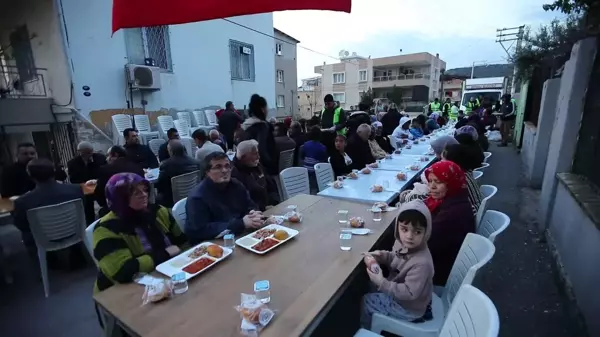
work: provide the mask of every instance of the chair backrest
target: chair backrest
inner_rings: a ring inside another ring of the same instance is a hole
[[[166,142],[166,140],[162,139],[153,139],[151,140],[150,140],[148,145],[156,157],[158,154],[160,146]]]
[[[483,165],[475,169],[477,171],[482,170],[490,166],[490,164],[485,162],[481,164]]]
[[[94,255],[93,236],[93,232],[95,228],[95,226],[99,223],[100,219],[98,219],[88,226],[85,230],[85,240],[84,242],[87,249],[90,255],[96,264],[97,265],[99,264],[98,263]]]
[[[482,185],[481,184],[480,189],[483,199],[482,199],[477,212],[476,219],[476,223],[478,226],[480,222],[484,213],[485,213],[487,205],[487,202],[496,194],[498,190],[496,186],[490,185]]]
[[[86,224],[84,209],[82,199],[77,199],[57,204],[40,207],[28,210],[27,215],[31,230],[37,246],[47,251],[51,251],[65,248],[73,244],[83,240]]]
[[[301,194],[310,194],[310,186],[308,172],[307,168],[301,167],[292,167],[281,171],[279,177],[282,189],[283,195],[282,201],[290,198],[296,195]]]
[[[488,159],[492,156],[492,153],[490,152],[483,152],[484,154],[484,161],[482,162],[487,163]]]
[[[294,153],[294,149],[284,151],[280,152],[279,163],[279,172],[283,171],[284,169],[289,168],[293,166]]]
[[[499,318],[497,310],[493,302],[481,291],[471,285],[462,285],[458,292],[455,300],[447,315],[438,337],[497,337],[499,333]]]
[[[204,112],[209,125],[212,125],[217,124],[216,110],[205,110]]]
[[[192,138],[185,136],[180,138],[180,141],[184,146],[186,150],[187,155],[193,158],[195,158],[195,150],[197,150],[197,146],[195,142]]]
[[[141,132],[150,132],[151,130],[150,122],[148,117],[145,113],[140,115],[134,115],[134,118],[136,129]]]
[[[187,197],[189,193],[199,182],[199,171],[195,171],[188,173],[171,178],[172,187],[173,201],[176,202]]]
[[[321,191],[327,188],[327,184],[333,182],[335,178],[334,172],[333,172],[331,164],[327,163],[319,163],[314,165],[315,174],[319,191]]]
[[[184,230],[185,232],[185,223],[187,218],[186,207],[187,197],[180,200],[175,203],[172,209],[172,215],[176,222],[179,226],[183,233]]]
[[[177,118],[181,120],[185,120],[191,128],[192,125],[193,127],[193,122],[189,112],[187,111],[180,111],[178,112],[177,113]]]
[[[509,226],[510,222],[510,217],[507,215],[501,212],[493,210],[487,210],[484,215],[480,223],[478,224],[477,233],[478,234],[489,239],[493,244],[496,237],[501,233]]]
[[[482,177],[483,176],[483,172],[481,171],[473,171],[472,174],[474,179],[476,180]]]
[[[172,116],[168,115],[162,115],[157,117],[157,119],[159,131],[163,137],[167,137],[167,132],[169,129],[174,127],[174,124]]]
[[[177,129],[178,133],[181,137],[189,137],[190,135],[190,130],[189,125],[187,121],[182,119],[178,119],[173,121],[175,129]]]
[[[126,128],[130,128],[134,127],[132,125],[131,116],[126,114],[117,114],[112,116],[112,120],[117,131],[117,132],[121,134]]]
[[[484,265],[491,260],[495,252],[495,246],[486,238],[477,234],[469,233],[464,240],[452,268],[441,298],[446,310],[450,307],[460,287],[465,284],[471,284],[476,275],[477,271]]]
[[[206,118],[206,117],[203,111],[198,110],[194,110],[192,113],[197,124],[197,126],[203,125],[207,125]]]

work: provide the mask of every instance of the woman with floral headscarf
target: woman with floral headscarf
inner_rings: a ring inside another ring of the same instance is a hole
[[[467,234],[475,231],[475,219],[468,196],[465,173],[456,163],[446,160],[435,163],[424,171],[428,182],[429,195],[424,201],[433,216],[432,235],[428,243],[434,261],[435,273],[433,280],[434,284],[440,286],[445,285],[450,272],[463,241]]]
[[[148,273],[154,270],[157,265],[181,253],[180,247],[187,245],[185,237],[171,215],[168,209],[158,205],[148,203],[149,182],[137,174],[131,173],[119,173],[112,176],[107,183],[105,191],[109,213],[100,219],[93,232],[94,257],[98,262],[99,273],[94,288],[94,292],[100,292],[118,283],[128,283],[133,281],[135,275],[139,273]]]

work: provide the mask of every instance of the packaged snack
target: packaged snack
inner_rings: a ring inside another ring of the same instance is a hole
[[[145,290],[142,297],[142,305],[145,305],[149,303],[153,303],[161,301],[166,299],[172,296],[172,289],[173,289],[171,281],[166,279],[164,280],[158,281],[151,284],[147,284],[145,287]]]
[[[267,326],[269,322],[273,319],[275,312],[257,298],[256,295],[245,294],[241,294],[241,304],[234,308],[239,312],[242,319],[241,326],[241,333],[243,336],[252,337],[258,336],[258,333]]]
[[[407,180],[407,177],[406,173],[402,172],[398,172],[396,176],[398,180],[404,181]]]
[[[343,187],[343,182],[339,181],[335,181],[333,184],[333,188],[338,189],[344,188]]]
[[[379,185],[375,185],[371,186],[371,191],[377,193],[383,192],[384,189],[383,186]]]

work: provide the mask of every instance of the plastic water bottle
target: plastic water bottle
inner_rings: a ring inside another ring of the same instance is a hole
[[[183,272],[179,272],[181,273],[174,274],[171,278],[172,283],[173,287],[173,293],[178,295],[187,292],[188,288],[188,284],[186,278],[186,274]]]
[[[340,249],[344,251],[348,251],[352,249],[351,248],[352,232],[349,230],[342,230],[340,233]]]
[[[254,291],[257,299],[261,301],[263,303],[269,303],[270,301],[270,282],[267,280],[262,280],[254,283]]]

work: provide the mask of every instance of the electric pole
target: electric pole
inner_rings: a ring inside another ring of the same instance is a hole
[[[514,94],[516,89],[516,68],[513,57],[519,51],[521,47],[524,34],[525,24],[517,27],[497,29],[496,42],[500,44],[507,54],[507,58],[513,65],[513,74],[511,84],[511,94],[515,95]],[[512,42],[507,48],[505,44],[509,42]],[[512,50],[515,45],[513,52],[511,54],[511,48]]]

